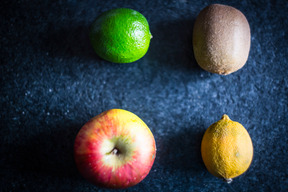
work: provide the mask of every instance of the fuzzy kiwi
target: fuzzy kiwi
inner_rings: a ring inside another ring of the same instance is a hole
[[[251,39],[249,23],[243,13],[235,8],[230,6],[218,4],[213,4],[204,8],[197,17],[194,25],[193,34],[193,49],[195,58],[200,67],[209,72],[225,75],[235,72],[244,66],[248,58],[250,47],[250,43]]]

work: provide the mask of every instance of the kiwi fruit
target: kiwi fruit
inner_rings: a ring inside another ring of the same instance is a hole
[[[193,49],[195,58],[200,67],[209,72],[223,75],[227,75],[236,71],[243,67],[247,61],[250,49],[250,43],[251,39],[249,23],[243,13],[235,8],[230,6],[218,4],[213,4],[204,8],[199,14],[196,19],[193,30]]]

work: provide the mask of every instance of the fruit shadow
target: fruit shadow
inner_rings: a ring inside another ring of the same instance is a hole
[[[201,141],[205,131],[204,126],[192,127],[185,129],[174,135],[166,137],[162,140],[158,141],[158,148],[157,152],[156,165],[168,170],[175,171],[179,170],[182,171],[188,171],[192,174],[199,174],[205,172],[205,166],[202,160],[201,153]]]
[[[192,40],[193,30],[195,19],[184,19],[180,20],[170,21],[153,24],[150,26],[150,30],[153,36],[150,45],[146,58],[152,61],[157,61],[159,65],[172,70],[178,70],[183,73],[187,72],[195,76],[201,75],[203,77],[210,77],[205,71],[200,68],[196,61],[194,56]]]
[[[81,125],[75,125],[73,126],[59,126],[51,128],[47,127],[43,127],[43,130],[50,130],[37,135],[35,135],[32,137],[25,143],[20,146],[11,146],[9,147],[12,152],[6,157],[8,165],[13,167],[11,168],[16,170],[21,173],[30,173],[51,176],[56,177],[71,178],[77,180],[80,178],[74,161],[73,151],[74,141],[77,133],[81,127]]]
[[[78,25],[76,24],[71,27],[59,27],[55,26],[55,27],[50,26],[47,31],[47,35],[43,36],[42,46],[42,50],[48,54],[53,57],[57,57],[64,58],[62,57],[73,58],[78,57],[78,58],[97,61],[101,61],[102,59],[96,55],[90,42],[89,35],[89,25]]]

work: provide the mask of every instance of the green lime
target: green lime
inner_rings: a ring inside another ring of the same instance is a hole
[[[150,40],[152,36],[149,29],[149,25],[145,17],[140,13],[134,10],[126,8],[117,8],[105,12],[98,17],[93,23],[90,30],[90,39],[93,47],[96,53],[102,58],[111,62],[118,63],[130,63],[135,61],[141,58],[145,55],[149,48]]]

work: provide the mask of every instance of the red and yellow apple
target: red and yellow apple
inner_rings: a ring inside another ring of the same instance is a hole
[[[109,188],[126,188],[135,185],[143,180],[149,173],[154,162],[156,154],[156,147],[154,138],[152,133],[146,124],[136,115],[128,111],[121,109],[112,109],[102,113],[88,121],[80,130],[76,137],[74,147],[74,155],[77,167],[79,171],[87,180],[96,185]]]

